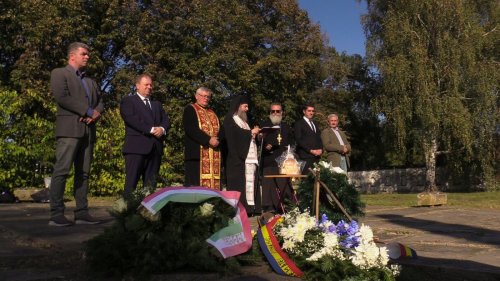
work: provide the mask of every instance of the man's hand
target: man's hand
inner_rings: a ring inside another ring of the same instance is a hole
[[[98,111],[94,110],[93,111],[92,116],[88,117],[80,117],[79,120],[81,122],[83,122],[89,125],[96,122],[101,118],[101,114]]]
[[[349,151],[347,146],[345,145],[343,145],[342,154],[347,154]]]
[[[219,141],[217,137],[211,137],[209,141],[209,146],[213,148],[217,147],[219,145]]]
[[[79,121],[87,124],[88,125],[96,121],[94,120],[90,117],[81,117],[80,116]]]
[[[265,149],[270,151],[272,149],[273,145],[271,144],[267,144],[265,148],[267,148]]]
[[[101,114],[96,110],[93,110],[93,113],[91,117],[94,122],[96,122],[101,118]]]
[[[309,151],[311,152],[310,153],[315,156],[321,156],[322,152],[322,149],[313,149]]]
[[[159,127],[153,127],[153,131],[152,134],[157,138],[161,138],[163,136],[164,132],[163,133],[163,128]]]
[[[256,126],[251,130],[252,138],[255,138],[260,131],[260,128],[257,126]]]

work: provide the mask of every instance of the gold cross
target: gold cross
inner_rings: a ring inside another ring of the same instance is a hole
[[[278,143],[279,146],[281,143],[282,137],[281,139],[281,135],[279,132],[277,137]]]

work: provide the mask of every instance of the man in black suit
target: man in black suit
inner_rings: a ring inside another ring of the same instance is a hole
[[[170,126],[170,121],[160,102],[155,100],[151,100],[150,96],[153,88],[152,77],[147,74],[142,74],[137,77],[135,83],[136,89],[136,93],[123,98],[120,105],[120,113],[125,125],[125,140],[123,148],[123,152],[125,159],[125,169],[126,173],[125,186],[123,195],[126,197],[135,189],[141,176],[143,181],[143,186],[156,188],[157,178],[163,153],[163,140]]]
[[[104,109],[97,84],[83,72],[90,57],[88,45],[76,41],[68,46],[68,63],[66,67],[54,69],[51,74],[51,91],[57,103],[56,130],[55,134],[57,139],[56,152],[56,159],[50,187],[50,215],[49,226],[68,226],[74,224],[64,216],[65,207],[63,198],[68,175],[72,166],[74,166],[74,195],[76,203],[74,214],[76,224],[95,224],[101,222],[89,215],[87,196],[91,162],[93,155],[93,147],[96,140],[96,129],[95,125]]]
[[[315,114],[315,110],[314,106],[310,105],[304,105],[303,110],[304,117],[297,121],[294,126],[294,130],[295,140],[297,144],[296,151],[300,159],[301,160],[306,162],[302,172],[305,176],[309,171],[309,168],[313,166],[313,163],[319,162],[322,152],[322,146],[321,134],[320,130],[312,120]]]
[[[281,157],[283,153],[287,151],[289,145],[294,145],[292,129],[282,121],[283,113],[282,107],[280,103],[272,103],[270,109],[269,120],[263,121],[261,134],[263,135],[262,146],[262,163],[263,175],[279,175],[279,169],[277,159]],[[293,191],[291,186],[290,179],[286,178],[270,178],[262,177],[262,208],[264,212],[277,212],[282,211],[281,206],[286,199],[291,200]],[[270,127],[273,129],[266,133],[265,130]]]

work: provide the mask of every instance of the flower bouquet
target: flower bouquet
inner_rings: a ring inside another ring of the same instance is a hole
[[[384,247],[378,247],[373,240],[373,234],[371,228],[362,224],[360,227],[356,221],[346,222],[342,220],[337,223],[331,222],[325,214],[319,222],[307,212],[301,212],[297,208],[280,217],[278,216],[260,229],[257,235],[262,251],[275,271],[279,273],[303,278],[307,280],[395,280],[400,268],[396,265],[388,265],[389,259],[387,251]]]

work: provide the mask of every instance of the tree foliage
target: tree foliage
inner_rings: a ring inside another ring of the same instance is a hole
[[[493,141],[495,126],[498,120],[498,52],[491,52],[498,43],[499,5],[497,1],[472,0],[468,1],[440,0],[410,1],[392,1],[379,0],[368,1],[368,12],[364,24],[368,35],[367,52],[371,63],[376,66],[382,78],[382,92],[377,101],[377,108],[381,110],[389,128],[395,135],[398,146],[403,153],[414,150],[422,151],[428,171],[434,170],[436,156],[440,153],[446,153],[446,159],[450,167],[464,175],[466,180],[490,180],[493,173]],[[436,183],[428,176],[427,187],[433,187]]]
[[[379,93],[380,83],[376,73],[369,68],[366,60],[359,55],[347,55],[343,53],[339,54],[333,47],[327,47],[323,53],[321,59],[321,85],[311,94],[311,100],[316,106],[316,120],[322,128],[328,128],[327,116],[332,113],[339,115],[340,125],[347,133],[353,148],[351,155],[351,170],[380,169],[392,164],[385,160],[385,152],[388,150],[384,144],[385,141],[382,134],[383,127],[375,110],[372,105],[372,101]]]
[[[464,173],[486,178],[492,173],[492,127],[498,119],[497,107],[498,77],[494,68],[498,63],[498,4],[490,0],[410,2],[408,6],[400,1],[369,1],[369,13],[366,24],[369,37],[369,62],[376,66],[375,72],[363,57],[337,53],[328,43],[319,26],[311,21],[295,0],[233,0],[211,1],[205,0],[149,1],[119,0],[103,1],[57,0],[53,1],[31,0],[22,1],[0,0],[0,90],[2,94],[0,171],[2,184],[12,187],[42,185],[42,175],[32,176],[37,162],[49,166],[53,163],[55,143],[54,135],[55,105],[49,90],[50,70],[66,65],[66,49],[70,42],[81,41],[91,46],[91,61],[87,72],[101,84],[106,110],[100,122],[90,185],[93,194],[114,194],[122,189],[124,178],[123,157],[120,153],[124,135],[123,124],[118,114],[118,106],[122,97],[134,92],[133,78],[140,73],[149,72],[154,78],[154,96],[162,102],[172,122],[160,171],[160,184],[169,185],[183,182],[183,136],[181,117],[183,108],[191,101],[197,87],[206,86],[214,91],[212,105],[219,118],[225,116],[230,97],[243,93],[251,96],[251,117],[255,123],[267,118],[268,105],[273,101],[281,102],[286,112],[285,121],[290,124],[302,116],[300,106],[309,101],[316,104],[320,127],[326,127],[326,115],[337,111],[353,145],[352,161],[354,169],[383,168],[389,165],[408,165],[423,160],[422,148],[428,130],[435,130],[440,150],[452,151],[446,159],[452,167],[461,168]],[[388,143],[400,143],[407,153],[391,153]],[[397,134],[395,141],[382,134],[383,129]],[[378,100],[375,108],[372,99]]]
[[[321,73],[320,59],[325,43],[318,26],[310,22],[305,12],[300,9],[295,1],[254,0],[250,1],[209,1],[205,0],[153,1],[85,1],[63,0],[49,2],[37,0],[19,1],[2,0],[0,20],[0,69],[1,86],[22,96],[24,108],[19,109],[28,117],[38,116],[46,122],[45,138],[53,140],[54,103],[48,89],[50,71],[54,68],[64,66],[66,62],[66,49],[70,42],[81,41],[91,45],[91,61],[88,71],[102,86],[106,110],[98,127],[99,138],[95,150],[95,159],[92,169],[91,191],[100,194],[116,193],[123,180],[123,162],[121,154],[121,145],[123,141],[123,125],[117,113],[117,107],[122,97],[133,92],[133,78],[144,71],[153,75],[155,85],[154,96],[163,103],[171,119],[172,127],[168,135],[165,157],[160,172],[163,185],[182,181],[183,167],[182,161],[183,139],[181,116],[183,107],[190,103],[197,86],[207,86],[214,91],[213,107],[220,117],[224,115],[230,98],[236,94],[245,93],[251,96],[253,109],[252,114],[256,121],[264,118],[270,101],[282,101],[289,110],[287,121],[295,120],[301,113],[294,111],[319,84]],[[22,141],[5,133],[4,141],[9,140],[13,145],[20,146]],[[54,143],[49,141],[45,146],[45,155],[53,155]],[[8,120],[19,120],[14,112],[2,112]],[[11,121],[12,132],[19,130],[22,123]],[[8,152],[1,157],[8,158]],[[32,90],[32,95],[25,94]]]
[[[109,84],[118,98],[130,92],[130,79],[139,72],[153,73],[156,97],[164,103],[172,122],[172,128],[167,138],[170,145],[168,160],[176,172],[182,171],[182,138],[181,113],[184,106],[190,102],[197,87],[205,85],[214,91],[213,105],[219,116],[224,116],[229,97],[236,94],[245,93],[250,95],[254,104],[253,116],[257,119],[261,118],[263,111],[272,100],[289,100],[298,94],[312,91],[319,66],[319,56],[323,43],[317,26],[310,24],[306,15],[293,1],[153,1],[148,2],[124,1],[109,10],[103,25],[104,31],[99,37],[98,41],[113,46],[123,46],[119,51],[122,64],[116,71],[115,79]]]
[[[31,113],[28,109],[35,104],[41,104],[46,107],[48,112],[55,113],[55,105],[52,105],[41,96],[32,91],[27,91],[22,98],[15,91],[0,91],[0,126],[2,129],[0,131],[0,156],[0,165],[1,169],[0,176],[0,183],[5,187],[9,188],[39,185],[43,184],[43,174],[34,172],[44,166],[51,166],[55,154],[46,153],[55,145],[52,136],[47,134],[47,130],[52,130],[53,126],[53,122],[45,118],[37,112]]]

